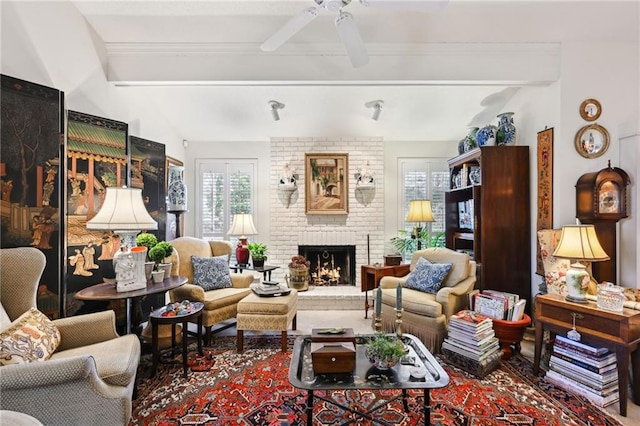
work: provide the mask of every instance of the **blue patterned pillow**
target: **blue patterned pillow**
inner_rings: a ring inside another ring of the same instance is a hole
[[[413,289],[432,294],[436,294],[441,287],[444,280],[452,268],[452,264],[436,264],[432,263],[423,257],[419,258],[415,268],[411,273],[405,283],[404,287]]]
[[[206,291],[232,287],[226,254],[225,256],[209,257],[204,258],[193,256],[191,258],[193,270],[193,283],[201,287]]]

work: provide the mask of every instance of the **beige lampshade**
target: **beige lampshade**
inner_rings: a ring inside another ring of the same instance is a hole
[[[247,235],[253,235],[258,234],[253,222],[251,214],[239,213],[241,214],[235,214],[233,218],[232,224],[227,234],[231,236],[239,236],[241,239],[246,238]]]
[[[87,229],[92,230],[134,230],[138,231],[143,230],[157,230],[157,223],[149,214],[144,204],[142,197],[142,190],[137,188],[115,187],[107,187],[104,201],[100,209],[94,217],[86,223]]]
[[[408,222],[431,222],[435,221],[432,210],[430,200],[412,200],[410,202],[409,211],[406,220]]]
[[[557,247],[552,256],[560,258],[572,259],[582,261],[605,261],[611,259],[601,246],[596,233],[594,225],[568,225],[563,226],[559,242]]]

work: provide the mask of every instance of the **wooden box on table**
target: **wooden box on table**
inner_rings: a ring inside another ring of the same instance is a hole
[[[355,367],[356,356],[355,341],[355,335],[352,328],[346,328],[344,329],[312,329],[312,342],[310,347],[314,373],[319,374],[337,374],[352,373]]]

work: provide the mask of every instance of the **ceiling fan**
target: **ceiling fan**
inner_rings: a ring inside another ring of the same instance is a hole
[[[339,15],[334,19],[336,28],[353,66],[360,67],[368,63],[368,56],[365,46],[355,22],[352,14],[342,9],[350,4],[352,0],[310,0],[317,5],[306,8],[286,22],[282,27],[261,45],[262,51],[274,51],[316,18],[322,8]],[[390,9],[425,12],[434,12],[440,10],[447,4],[449,0],[357,0],[366,7],[378,7]]]

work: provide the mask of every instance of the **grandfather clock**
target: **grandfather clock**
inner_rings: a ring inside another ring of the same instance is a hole
[[[611,260],[592,263],[593,276],[598,282],[607,281],[616,283],[617,236],[616,231],[616,224],[619,220],[628,216],[627,209],[627,187],[630,183],[629,175],[623,169],[612,167],[609,160],[608,167],[599,171],[585,174],[578,179],[576,186],[576,216],[582,223],[594,225],[599,240],[604,250],[609,256]]]

